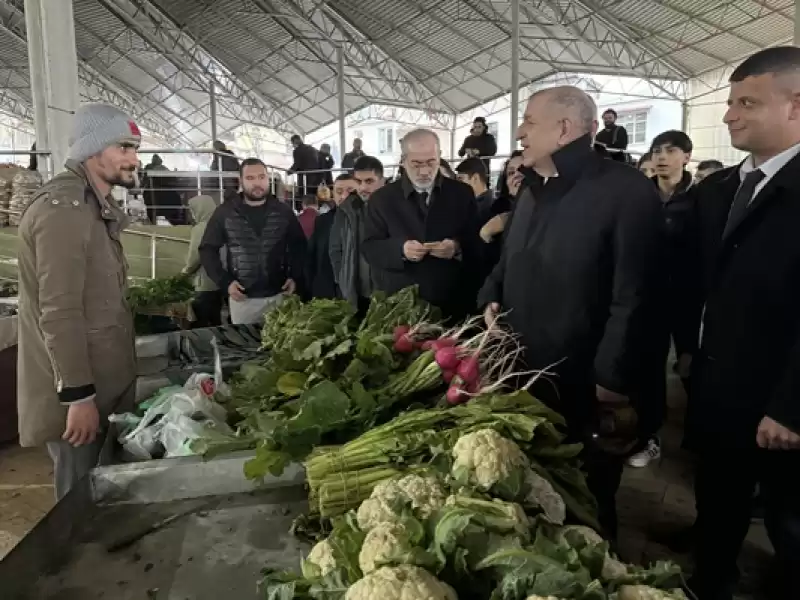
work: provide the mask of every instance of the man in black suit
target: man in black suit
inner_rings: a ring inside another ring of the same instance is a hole
[[[570,85],[541,90],[530,97],[519,132],[526,181],[520,189],[504,233],[503,254],[480,292],[479,303],[485,310],[486,325],[491,327],[501,311],[508,313],[502,320],[520,336],[528,368],[555,372],[552,384],[542,377],[532,391],[565,415],[571,440],[586,442],[585,464],[588,486],[598,501],[600,522],[609,538],[616,537],[615,498],[622,474],[625,455],[636,443],[636,426],[629,424],[626,432],[614,432],[620,443],[598,439],[600,415],[629,416],[634,405],[641,423],[651,421],[652,401],[642,393],[652,384],[643,379],[658,361],[663,369],[660,299],[664,290],[662,218],[656,187],[639,171],[599,156],[591,149],[596,117],[596,104],[585,92]]]
[[[478,234],[477,211],[473,191],[465,184],[439,175],[440,147],[438,136],[429,129],[417,129],[407,134],[402,141],[405,175],[399,180],[385,186],[372,194],[367,207],[362,253],[371,267],[374,288],[391,294],[413,284],[419,285],[421,297],[441,309],[447,317],[462,318],[474,309],[481,263],[481,244]]]
[[[689,191],[695,199],[690,239],[696,248],[686,267],[695,269],[686,295],[691,301],[699,343],[692,365],[692,393],[687,416],[687,441],[698,457],[695,488],[698,513],[695,532],[696,571],[689,585],[701,600],[731,600],[736,576],[736,559],[749,528],[754,488],[759,484],[764,503],[766,527],[775,550],[774,598],[797,598],[800,567],[800,314],[800,78],[800,48],[789,46],[766,49],[745,60],[730,76],[729,108],[724,117],[735,148],[751,153],[740,165],[713,173]]]

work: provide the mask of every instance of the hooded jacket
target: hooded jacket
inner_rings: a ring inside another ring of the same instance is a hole
[[[218,287],[206,272],[201,263],[199,249],[207,224],[217,206],[213,198],[207,195],[199,195],[190,199],[188,203],[195,225],[192,227],[186,265],[184,269],[185,273],[194,277],[195,290],[199,292],[216,291]]]

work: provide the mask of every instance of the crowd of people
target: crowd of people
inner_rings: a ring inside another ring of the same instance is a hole
[[[380,161],[357,147],[343,159],[349,169],[334,178],[313,173],[321,155],[295,135],[295,170],[327,210],[309,201],[301,218],[276,197],[266,164],[254,157],[241,161],[239,189],[220,204],[202,195],[189,203],[196,223],[186,271],[197,276],[196,318],[202,325],[220,324],[222,303],[228,303],[231,323],[257,323],[287,296],[343,298],[362,314],[373,292],[393,293],[411,284],[452,323],[482,312],[486,327],[508,327],[520,337],[525,368],[542,372],[532,392],[566,416],[569,439],[584,443],[583,462],[606,537],[616,540],[616,495],[626,461],[641,466],[660,454],[658,435],[666,417],[666,367],[671,344],[689,399],[684,443],[695,459],[697,520],[687,535],[694,549],[696,566],[689,587],[700,600],[732,600],[737,557],[749,526],[754,492],[759,487],[776,565],[769,580],[776,599],[795,598],[800,567],[800,494],[793,478],[800,466],[800,246],[794,227],[800,220],[800,47],[776,47],[753,54],[732,73],[726,121],[734,147],[749,154],[738,166],[703,163],[693,178],[687,169],[694,147],[685,131],[667,131],[656,136],[638,169],[626,163],[627,136],[608,110],[599,132],[595,101],[578,87],[562,86],[539,90],[529,98],[517,135],[521,148],[508,160],[497,191],[490,189],[485,159],[497,150],[480,118],[461,150],[465,160],[453,169],[443,163],[438,135],[420,127],[402,138],[402,174],[389,182]],[[131,119],[113,107],[89,105],[78,110],[67,170],[46,184],[20,224],[20,432],[23,445],[47,444],[54,460],[57,492],[62,494],[99,459],[102,424],[109,413],[128,411],[135,374],[131,324],[124,297],[126,267],[118,236],[125,219],[109,197],[112,185],[131,186],[140,134]]]

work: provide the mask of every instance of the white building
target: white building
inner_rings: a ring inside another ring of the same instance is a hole
[[[438,122],[422,112],[388,107],[370,107],[348,117],[346,132],[347,151],[351,149],[353,138],[361,138],[365,153],[378,157],[386,166],[397,164],[400,154],[399,141],[405,133],[416,127],[430,127],[440,135],[443,156],[449,159],[454,158],[453,167],[459,160],[457,153],[469,131],[475,116],[485,116],[490,131],[497,138],[498,158],[492,162],[492,172],[498,172],[513,147],[517,147],[512,128],[509,94],[459,116],[454,131],[450,122]],[[612,108],[619,114],[618,123],[626,127],[629,135],[629,151],[635,155],[642,154],[648,150],[653,137],[668,129],[681,129],[683,110],[681,103],[676,99],[655,98],[652,85],[641,80],[603,76],[566,75],[521,90],[518,115],[521,120],[529,94],[534,90],[560,83],[569,83],[581,87],[593,96],[598,105],[598,120],[605,109]],[[340,158],[338,123],[334,123],[307,136],[305,141],[317,148],[323,143],[329,143],[338,167]]]

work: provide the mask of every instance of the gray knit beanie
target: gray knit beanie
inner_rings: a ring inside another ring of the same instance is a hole
[[[125,143],[139,144],[141,140],[141,134],[139,128],[129,115],[115,107],[107,104],[94,103],[81,105],[75,112],[72,131],[69,140],[68,159],[81,162],[114,144]]]

